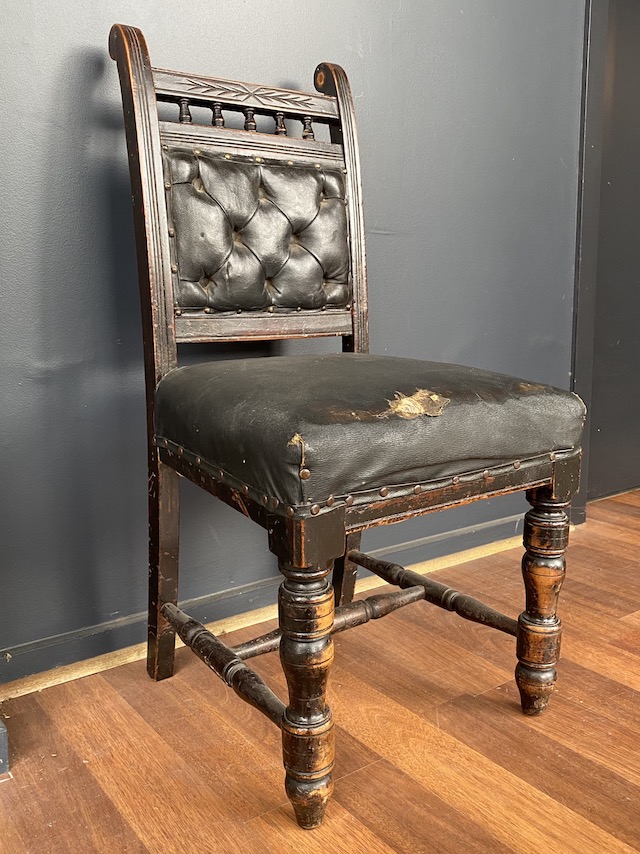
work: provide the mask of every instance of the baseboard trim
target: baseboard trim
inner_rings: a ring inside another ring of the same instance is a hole
[[[0,651],[0,660],[5,659],[5,669],[12,669],[15,676],[0,687],[0,701],[121,665],[145,657],[146,612],[139,612],[125,617],[35,641]],[[399,561],[420,573],[427,573],[516,547],[521,543],[521,538],[510,536],[521,522],[521,516],[512,516],[369,551],[373,555]],[[277,615],[275,600],[281,577],[277,575],[235,588],[180,602],[182,608],[219,635],[274,619]],[[358,580],[356,591],[361,592],[384,584],[377,576],[368,575]],[[441,549],[446,552],[426,561],[415,560],[425,553],[426,546],[431,554]],[[451,553],[455,543],[464,547]]]

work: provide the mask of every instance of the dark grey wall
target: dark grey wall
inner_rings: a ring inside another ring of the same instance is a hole
[[[606,53],[602,163],[593,356],[593,372],[590,431],[589,498],[596,498],[638,487],[640,483],[640,457],[637,451],[637,442],[640,429],[640,398],[636,391],[640,367],[640,331],[638,321],[640,314],[640,165],[638,155],[640,144],[640,113],[638,109],[638,89],[640,82],[640,4],[635,0],[610,0]]]
[[[584,0],[426,0],[215,3],[200,0],[39,3],[27,0],[6,13],[2,32],[5,150],[1,164],[3,189],[0,390],[2,397],[2,609],[0,647],[11,651],[0,678],[8,679],[141,639],[146,577],[146,501],[142,357],[127,167],[116,71],[106,52],[107,33],[114,20],[136,25],[146,33],[154,65],[306,88],[318,60],[338,61],[348,69],[355,93],[361,136],[372,310],[372,351],[468,363],[568,387],[570,364]],[[183,495],[183,597],[197,600],[195,614],[211,619],[272,601],[276,568],[259,529],[186,483]],[[488,503],[372,533],[364,544],[414,561],[513,533],[521,500]]]

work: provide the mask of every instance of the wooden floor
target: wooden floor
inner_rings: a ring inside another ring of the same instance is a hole
[[[137,662],[3,703],[13,751],[13,779],[0,784],[0,851],[4,854],[123,852],[330,854],[334,852],[426,852],[460,854],[519,852],[523,854],[612,854],[640,849],[640,491],[590,505],[589,522],[573,533],[561,610],[565,628],[559,685],[546,714],[536,720],[521,716],[512,679],[514,660],[513,639],[422,603],[337,637],[330,696],[337,723],[336,789],[323,828],[310,832],[298,830],[283,792],[278,733],[271,723],[243,703],[186,650],[180,650],[176,677],[155,685],[145,676],[143,663]],[[515,616],[522,606],[518,549],[438,572],[437,577]],[[276,655],[256,659],[256,667],[284,697]],[[229,635],[229,642],[243,640],[257,633],[254,627]]]

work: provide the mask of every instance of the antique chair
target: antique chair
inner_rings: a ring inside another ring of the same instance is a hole
[[[554,685],[561,634],[555,607],[564,574],[568,527],[567,505],[578,484],[584,406],[577,396],[562,390],[472,368],[368,354],[367,288],[358,151],[351,91],[343,69],[330,63],[317,66],[314,94],[151,68],[143,33],[131,26],[113,25],[109,53],[118,63],[130,164],[144,330],[149,455],[150,579],[148,670],[154,680],[172,676],[175,633],[242,698],[270,718],[282,730],[286,790],[302,828],[319,825],[332,789],[333,723],[325,692],[333,655],[332,634],[385,615],[422,599],[516,637],[516,678],[525,715],[543,712]],[[231,649],[177,608],[179,474],[189,479],[264,527],[284,578],[279,591],[279,630]],[[361,531],[460,504],[525,489],[532,508],[525,516],[523,570],[526,608],[517,620],[412,571],[360,552]],[[341,335],[343,354],[220,360],[177,367],[177,344],[306,338]],[[247,658],[278,648],[288,687],[287,705],[244,663]],[[352,602],[357,567],[366,567],[399,590]],[[211,109],[211,124],[193,123],[191,106]],[[157,101],[176,105],[174,121],[159,120]],[[330,143],[314,139],[314,123],[329,125]],[[230,112],[244,115],[244,130],[224,126]],[[270,117],[269,132],[259,131],[255,117]]]

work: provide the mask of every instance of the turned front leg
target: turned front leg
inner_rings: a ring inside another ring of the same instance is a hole
[[[559,593],[565,576],[565,564],[564,553],[568,543],[569,519],[566,510],[569,502],[553,499],[547,487],[527,492],[527,499],[533,508],[525,515],[524,542],[526,550],[522,563],[522,569],[526,594],[526,609],[518,618],[516,680],[520,693],[523,712],[528,715],[536,715],[544,711],[556,680],[556,666],[559,656],[561,633],[561,624],[556,614]]]
[[[285,787],[300,826],[308,830],[320,825],[333,788],[331,775],[334,761],[333,722],[331,710],[325,700],[329,670],[333,660],[333,644],[330,636],[334,615],[334,593],[328,578],[332,565],[295,568],[280,561],[280,570],[285,578],[279,590],[279,618],[281,631],[280,656],[289,691],[289,701],[282,724],[283,756],[286,773]]]

